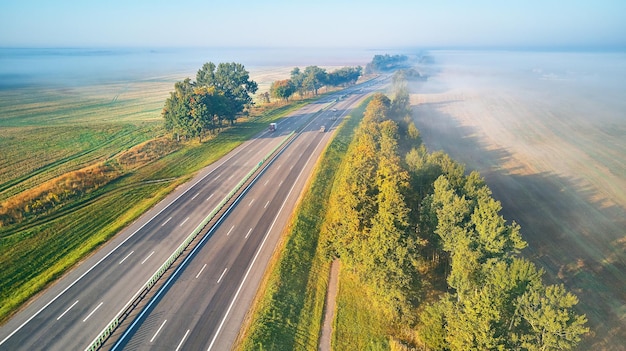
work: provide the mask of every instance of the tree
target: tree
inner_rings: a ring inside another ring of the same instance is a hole
[[[191,109],[190,104],[191,96],[193,93],[193,85],[188,77],[185,81],[175,83],[175,91],[170,93],[170,97],[166,100],[165,105],[162,111],[162,115],[165,120],[165,129],[171,131],[176,135],[178,140],[182,136],[186,137],[193,136],[193,128],[191,120]]]
[[[216,68],[213,63],[209,62],[204,64],[202,68],[197,72],[196,79],[196,85],[200,86],[215,87],[216,91],[222,92],[227,99],[228,104],[224,110],[224,115],[225,119],[233,123],[238,115],[242,113],[244,109],[253,103],[252,97],[250,95],[255,93],[258,88],[257,83],[249,79],[249,72],[245,70],[244,65],[237,63],[220,63]]]
[[[271,84],[270,93],[274,98],[281,99],[288,101],[290,97],[294,94],[296,90],[294,85],[291,79],[275,81]]]
[[[318,95],[318,89],[325,85],[327,81],[327,74],[326,70],[321,68],[317,66],[309,66],[305,68],[303,73],[304,77],[303,81],[303,85],[305,89],[314,93],[314,95]]]

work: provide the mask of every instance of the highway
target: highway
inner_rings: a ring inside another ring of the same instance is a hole
[[[174,281],[154,303],[118,347],[126,349],[199,349],[211,347],[215,350],[229,349],[280,234],[313,167],[330,134],[318,132],[322,124],[330,132],[334,117],[352,107],[366,92],[362,91],[337,102],[334,97],[327,97],[304,107],[278,122],[278,131],[271,133],[265,132],[238,147],[219,161],[201,171],[193,180],[178,189],[124,230],[108,243],[48,289],[0,328],[0,350],[84,350],[102,330],[136,295],[146,282],[186,238],[237,184],[254,167],[293,131],[309,122],[308,126],[262,174],[223,221],[215,228]],[[329,106],[339,109],[334,113]]]

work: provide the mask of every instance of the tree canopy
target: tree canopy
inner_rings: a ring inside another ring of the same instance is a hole
[[[166,129],[173,132],[178,137],[192,138],[197,137],[201,140],[205,131],[214,132],[223,126],[224,120],[234,124],[235,119],[244,111],[246,107],[252,104],[252,99],[250,95],[255,93],[257,89],[257,83],[249,79],[249,74],[241,64],[235,63],[220,63],[217,67],[209,61],[197,72],[196,81],[192,82],[189,78],[175,83],[174,90],[166,101],[162,113]]]

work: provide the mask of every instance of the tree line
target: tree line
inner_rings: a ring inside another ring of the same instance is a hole
[[[302,97],[308,94],[318,95],[319,89],[325,86],[347,86],[355,84],[362,73],[362,67],[345,67],[329,72],[324,69],[317,66],[308,66],[303,70],[296,66],[291,72],[289,79],[274,81],[271,85],[269,93],[272,98],[288,101],[296,92]]]
[[[211,62],[207,62],[197,72],[195,82],[189,78],[175,83],[174,90],[166,101],[162,113],[165,123],[166,130],[173,132],[178,139],[199,137],[200,141],[206,132],[214,133],[221,129],[225,123],[233,124],[240,115],[245,114],[247,108],[253,103],[251,95],[255,93],[258,88],[257,83],[249,79],[249,73],[241,63],[219,63],[217,66]]]
[[[391,340],[416,350],[423,344],[430,350],[565,350],[574,348],[586,331],[586,317],[574,311],[578,299],[561,285],[545,285],[542,281],[543,271],[518,254],[526,245],[515,222],[509,223],[500,215],[501,205],[492,195],[483,178],[475,171],[466,175],[464,167],[442,152],[429,153],[421,143],[417,129],[407,116],[410,112],[407,90],[401,84],[393,101],[381,94],[375,96],[367,107],[363,120],[350,146],[335,183],[320,241],[329,258],[339,258],[343,264],[357,274],[373,304],[362,308],[372,308],[389,327]],[[401,331],[407,326],[416,332],[417,339],[410,339]]]

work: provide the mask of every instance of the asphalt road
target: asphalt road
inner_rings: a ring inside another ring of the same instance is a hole
[[[268,263],[301,193],[320,155],[339,121],[359,102],[369,89],[364,89],[333,104],[310,123],[257,180],[219,226],[215,228],[207,242],[203,244],[180,273],[172,281],[170,285],[163,287],[163,295],[159,296],[113,349],[120,350],[224,350],[231,349],[243,320],[251,304]],[[278,126],[291,128],[287,119]]]
[[[234,340],[240,323],[255,292],[266,263],[274,248],[278,235],[287,219],[319,153],[329,137],[329,133],[319,133],[322,123],[329,129],[334,118],[366,92],[364,91],[336,103],[331,97],[308,105],[279,122],[277,132],[263,133],[235,149],[221,160],[203,170],[191,181],[178,189],[124,230],[106,245],[48,289],[0,328],[0,350],[84,350],[111,320],[141,289],[146,282],[180,244],[235,186],[239,181],[292,131],[303,124],[324,107],[338,108],[336,113],[330,109],[313,122],[263,174],[224,221],[215,229],[165,295],[158,300],[149,316],[143,318],[124,346],[129,349],[176,349],[179,343],[183,349],[200,349],[213,343],[215,350],[221,350]],[[158,335],[149,335],[155,328],[160,329]],[[174,316],[174,311],[181,311],[180,317]],[[161,314],[170,317],[158,319]],[[190,321],[182,321],[186,315]]]

